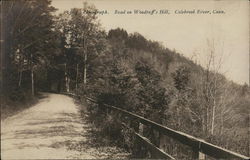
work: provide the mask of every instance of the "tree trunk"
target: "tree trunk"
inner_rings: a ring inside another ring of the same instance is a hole
[[[19,66],[19,76],[18,87],[20,88],[21,87],[22,77],[22,71],[23,73],[22,68],[22,57],[20,53]]]
[[[78,88],[78,70],[79,64],[77,62],[76,69],[76,81],[75,90],[79,89]]]
[[[68,76],[67,81],[67,92],[70,92],[70,78]]]
[[[31,66],[31,85],[32,91],[32,95],[33,97],[35,93],[34,92],[34,75],[33,66]]]
[[[222,111],[221,112],[220,119],[221,123],[220,130],[220,135],[224,134],[223,133],[224,125],[224,119]]]
[[[19,76],[19,80],[18,85],[19,89],[21,87],[22,77],[22,72],[24,71],[21,70]]]
[[[201,118],[201,121],[202,133],[205,133],[205,116],[203,111],[203,114]]]
[[[33,60],[33,56],[31,53],[31,58],[30,56],[31,60],[30,58],[30,64],[31,78],[31,91],[33,97],[35,95],[34,90],[34,74],[32,60]]]
[[[216,103],[214,98],[213,103],[212,114],[212,118],[211,131],[212,136],[214,133],[214,125],[215,117],[215,113]]]
[[[87,48],[86,37],[84,37],[83,41],[84,45],[83,43],[84,47],[84,67],[83,71],[84,69],[83,74],[84,74],[83,77],[84,86],[86,84],[87,80]]]
[[[87,80],[87,53],[85,53],[84,58],[84,84],[86,84]]]
[[[209,107],[207,105],[206,112],[206,133],[209,133],[210,132],[209,129],[210,120],[208,119],[210,118],[209,115]]]
[[[69,92],[69,81],[68,83],[69,79],[68,81],[67,68],[66,63],[64,64],[65,66],[65,84],[66,92]]]

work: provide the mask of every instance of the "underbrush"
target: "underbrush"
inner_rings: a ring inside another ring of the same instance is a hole
[[[34,96],[32,96],[30,92],[19,89],[18,89],[16,90],[15,90],[10,93],[5,95],[1,95],[1,120],[3,120],[10,116],[11,116],[33,105],[38,102],[38,96],[40,95]]]
[[[133,122],[126,117],[113,111],[109,110],[100,104],[90,103],[87,106],[88,117],[88,121],[92,123],[94,127],[92,129],[95,133],[96,138],[95,136],[96,141],[100,142],[104,146],[116,146],[116,147],[125,149],[127,152],[132,153],[129,157],[130,158],[135,158],[136,146],[134,132],[135,131],[131,128],[127,126]]]
[[[109,115],[106,115],[104,110],[100,109],[98,104],[87,102],[85,98],[83,97],[79,99],[74,99],[77,101],[75,101],[80,107],[81,105],[80,110],[81,117],[83,121],[88,123],[91,127],[88,131],[88,141],[87,141],[89,148],[90,146],[96,148],[99,152],[103,152],[107,154],[103,155],[99,155],[101,156],[98,158],[111,159],[126,159],[131,158],[131,153],[128,148],[124,146],[125,142],[119,142],[124,138],[121,138],[122,132],[126,132],[122,127],[120,121],[117,121]]]
[[[89,121],[92,122],[95,127],[95,133],[97,136],[98,141],[101,141],[103,145],[109,145],[118,146],[125,149],[131,153],[130,158],[148,158],[150,157],[149,153],[146,148],[137,142],[135,138],[134,133],[133,125],[130,125],[134,122],[129,117],[125,117],[118,113],[107,108],[100,104],[90,103],[87,108],[89,115]],[[239,141],[237,141],[236,135],[224,135],[223,139],[218,137],[218,138],[214,137],[206,140],[216,145],[221,146],[225,148],[248,156],[247,145],[249,145],[249,141],[245,137],[241,137]],[[171,154],[179,159],[189,159],[192,155],[192,149],[170,138],[169,139],[167,144],[165,144],[164,151]],[[155,144],[157,144],[153,141],[160,138],[152,133],[150,128],[144,128],[143,134],[148,138]],[[210,157],[206,157],[209,159],[214,159]],[[234,149],[239,148],[238,151]]]

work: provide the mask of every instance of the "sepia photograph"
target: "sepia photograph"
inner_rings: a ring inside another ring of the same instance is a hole
[[[198,160],[233,159],[250,160],[250,45],[250,4],[248,0],[116,0],[1,0],[0,5],[1,25],[0,29],[1,43],[0,65],[1,117],[1,160],[14,160],[41,159],[47,160],[64,159],[155,159]]]

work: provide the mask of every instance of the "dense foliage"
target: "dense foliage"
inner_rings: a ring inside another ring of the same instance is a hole
[[[109,45],[96,61],[91,62],[95,68],[90,74],[95,78],[88,85],[88,95],[96,98],[104,103],[114,105],[143,116],[154,121],[165,125],[171,128],[205,139],[210,142],[238,152],[243,154],[248,155],[248,147],[249,143],[247,134],[248,116],[243,112],[239,112],[239,103],[248,101],[249,89],[247,85],[242,86],[226,80],[224,76],[216,72],[208,70],[179,55],[174,52],[164,48],[158,43],[147,40],[137,33],[133,34],[127,34],[125,30],[119,28],[108,32],[107,40]],[[160,137],[149,128],[144,128],[144,134],[153,141],[157,145],[164,146],[165,150],[180,158],[185,158],[185,155],[179,153],[191,154],[185,146],[180,145],[173,140]],[[102,130],[107,134],[107,127],[113,126],[109,133],[112,139],[119,134],[118,141],[122,137],[129,140],[131,135],[124,137],[120,123],[117,119],[122,119],[122,117],[118,117],[114,113],[106,115],[107,123]],[[92,115],[95,117],[101,113],[96,112]],[[103,116],[99,124],[103,124]],[[243,90],[244,90],[244,96],[240,96]],[[233,123],[239,123],[236,125],[229,125]],[[132,38],[134,43],[131,45]],[[246,111],[246,105],[243,110]],[[105,110],[102,106],[100,109]]]
[[[27,106],[35,101],[34,94],[35,96],[37,82],[35,72],[42,72],[47,61],[50,53],[54,52],[54,47],[51,46],[51,41],[54,36],[54,32],[52,31],[53,25],[53,18],[52,14],[56,9],[50,6],[50,1],[48,0],[31,1],[21,0],[16,0],[6,1],[7,0],[1,2],[1,71],[1,99],[3,99],[1,107],[2,114],[9,110],[14,111],[20,109],[22,105]]]
[[[87,96],[94,98],[101,102],[119,107],[169,127],[204,139],[218,145],[249,156],[249,145],[248,134],[250,95],[249,86],[236,84],[228,80],[216,70],[209,66],[203,67],[154,41],[148,40],[139,33],[128,34],[126,30],[120,28],[112,29],[107,33],[102,29],[98,20],[95,7],[85,3],[83,8],[74,8],[57,16],[51,16],[55,9],[51,7],[49,0],[37,1],[14,0],[2,2],[3,8],[3,37],[2,50],[4,54],[1,74],[3,95],[11,101],[20,102],[32,96],[34,97],[38,91],[59,92],[74,92],[82,97]],[[123,126],[123,121],[134,128],[139,128],[137,123],[107,109],[101,105],[89,107],[90,117],[104,135],[111,138],[113,142],[126,148],[136,155],[140,152],[141,157],[147,156],[147,151],[138,150],[130,130]],[[190,154],[185,147],[170,139],[165,138],[155,132],[150,128],[145,127],[143,131],[145,136],[152,140],[156,145],[161,146],[172,155],[181,159]],[[11,104],[5,104],[3,108],[7,108]],[[87,10],[92,12],[84,12]]]

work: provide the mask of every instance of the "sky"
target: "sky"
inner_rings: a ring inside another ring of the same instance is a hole
[[[119,27],[125,29],[129,33],[138,32],[148,39],[161,42],[166,47],[173,50],[205,66],[210,44],[214,41],[215,56],[217,60],[223,59],[223,64],[219,72],[223,74],[229,79],[240,84],[249,83],[249,63],[250,59],[249,54],[249,4],[248,0],[230,0],[224,1],[202,0],[198,1],[194,0],[137,0],[87,0],[88,3],[95,5],[98,10],[106,10],[109,14],[98,15],[103,28],[107,31]],[[57,14],[71,8],[82,8],[84,0],[73,0],[69,1],[65,0],[52,0],[52,5],[58,9]],[[155,10],[153,14],[134,14],[134,10],[147,11]],[[189,11],[195,11],[195,14],[177,14],[184,10]],[[168,10],[168,14],[159,14],[161,10]],[[126,14],[115,14],[115,10],[120,12],[125,11]],[[214,13],[214,11],[224,12],[222,14]],[[200,14],[204,11],[208,11],[207,14]],[[127,14],[130,10],[133,14]],[[199,9],[201,13],[197,13]]]

